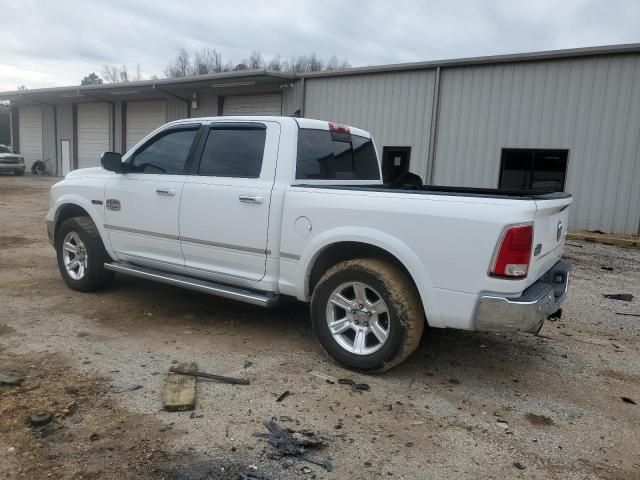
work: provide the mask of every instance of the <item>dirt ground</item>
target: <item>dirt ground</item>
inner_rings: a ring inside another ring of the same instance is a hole
[[[570,295],[561,320],[546,323],[539,335],[502,335],[428,329],[417,352],[408,361],[385,375],[364,376],[339,368],[325,356],[312,336],[307,307],[292,300],[271,311],[119,275],[111,289],[90,295],[68,290],[58,273],[53,249],[47,244],[44,221],[51,178],[0,176],[0,372],[24,375],[20,386],[0,386],[0,479],[161,479],[436,478],[639,479],[640,471],[640,318],[617,313],[640,314],[640,250],[571,241],[565,255],[575,266]],[[250,386],[235,386],[199,380],[195,413],[162,411],[161,394],[166,373],[174,361],[196,362],[200,370],[250,379]],[[273,418],[284,427],[312,430],[327,443],[310,457],[332,460],[332,472],[300,459],[277,458],[272,447],[254,433],[266,432],[263,422]],[[370,391],[353,393],[348,386],[327,382],[326,378],[350,378],[370,385]],[[28,427],[27,415],[43,412],[53,413],[53,420],[44,427]],[[636,297],[631,303],[606,299],[602,294],[628,292]],[[291,394],[279,403],[275,399],[287,389]],[[122,392],[132,385],[142,388]]]

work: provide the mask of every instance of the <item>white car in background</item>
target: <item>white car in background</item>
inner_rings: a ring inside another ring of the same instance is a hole
[[[5,145],[0,144],[0,173],[9,172],[19,176],[24,175],[25,169],[24,157],[14,153],[11,148]]]

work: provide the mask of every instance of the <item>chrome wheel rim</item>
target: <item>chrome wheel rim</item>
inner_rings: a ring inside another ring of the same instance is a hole
[[[358,355],[369,355],[379,350],[387,342],[390,332],[391,319],[387,305],[376,290],[362,282],[348,282],[337,287],[330,295],[326,311],[327,324],[330,332],[337,343],[344,349],[350,353]]]
[[[78,233],[74,231],[71,231],[66,234],[62,245],[63,251],[63,261],[67,274],[74,280],[81,280],[86,274],[88,257],[85,245]]]

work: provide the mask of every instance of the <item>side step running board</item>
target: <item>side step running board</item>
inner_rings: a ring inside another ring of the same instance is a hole
[[[274,306],[278,300],[278,295],[273,293],[259,292],[241,288],[189,277],[177,274],[160,271],[127,263],[117,262],[104,263],[104,267],[108,270],[151,280],[163,283],[193,290],[268,308]]]

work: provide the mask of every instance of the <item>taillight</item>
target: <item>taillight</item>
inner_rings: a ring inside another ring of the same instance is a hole
[[[331,122],[328,123],[330,133],[331,132],[338,133],[350,133],[349,127],[345,125],[337,123]]]
[[[533,237],[533,225],[516,225],[507,227],[502,236],[501,241],[494,256],[490,271],[490,275],[514,279],[526,277],[528,270],[531,256]]]

